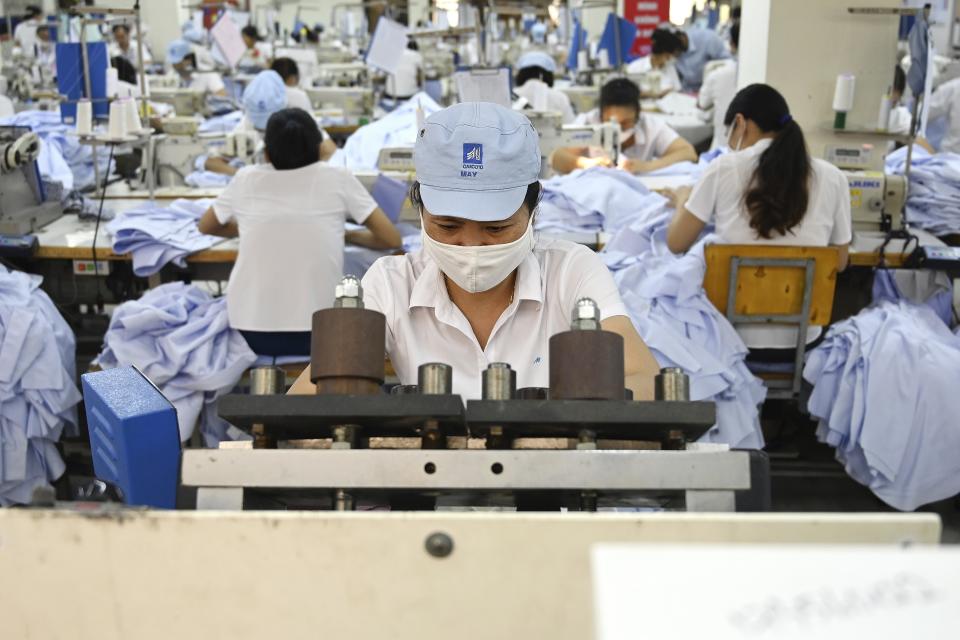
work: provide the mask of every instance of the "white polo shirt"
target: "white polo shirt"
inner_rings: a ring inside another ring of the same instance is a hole
[[[418,73],[423,65],[422,55],[417,51],[409,49],[404,49],[400,56],[398,64],[393,74],[388,75],[386,85],[386,92],[391,96],[397,98],[408,98],[419,92]]]
[[[508,362],[517,373],[517,387],[549,387],[549,340],[552,335],[569,329],[574,305],[579,298],[590,297],[599,305],[602,318],[627,315],[612,275],[597,255],[586,247],[566,241],[537,236],[533,252],[519,265],[514,300],[498,320],[483,350],[465,316],[450,299],[440,269],[424,252],[380,258],[362,279],[366,308],[379,311],[386,316],[386,349],[402,384],[416,384],[418,365],[431,362],[447,363],[453,367],[453,392],[466,399],[480,399],[482,371],[492,362]]]
[[[647,117],[641,113],[636,123],[632,146],[623,149],[623,155],[628,158],[640,161],[651,161],[664,155],[671,144],[680,137],[674,130],[664,123],[656,119]],[[577,117],[575,124],[580,125],[591,124],[597,124],[601,122],[599,109],[595,109]],[[603,155],[602,148],[591,148],[589,152],[591,158]]]
[[[194,71],[188,84],[190,89],[197,90],[206,93],[214,94],[225,89],[225,85],[219,73],[212,72]]]
[[[563,92],[551,87],[539,79],[532,78],[528,80],[522,85],[514,89],[515,93],[525,99],[535,109],[543,111],[552,111],[562,113],[562,124],[570,124],[576,119],[569,99]]]
[[[742,200],[762,154],[772,143],[766,138],[744,150],[719,157],[709,164],[692,191],[685,208],[703,222],[715,224],[717,232],[725,242],[732,244],[754,244],[822,247],[832,245],[846,245],[852,241],[852,224],[849,186],[845,175],[838,169],[825,161],[813,158],[807,210],[800,224],[785,235],[768,239],[760,238],[750,224],[749,214]],[[797,331],[790,327],[744,326],[737,329],[749,348],[789,348],[795,346]],[[810,328],[807,342],[813,341],[821,334],[820,328]]]
[[[313,108],[308,95],[305,91],[299,88],[286,86],[285,88],[287,97],[287,108],[299,108],[313,115]]]
[[[960,77],[944,83],[935,90],[930,97],[929,122],[941,117],[947,117],[947,131],[942,141],[940,151],[945,152],[960,153]]]
[[[378,205],[349,170],[319,162],[297,169],[279,171],[270,164],[259,164],[241,168],[212,206],[221,225],[236,219],[239,227],[239,253],[229,279],[227,300],[228,316],[231,328],[253,331],[310,331],[313,312],[333,305],[335,286],[343,274],[344,224],[348,218],[361,225]]]

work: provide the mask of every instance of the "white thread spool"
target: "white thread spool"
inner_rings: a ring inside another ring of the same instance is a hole
[[[116,97],[119,92],[119,82],[118,69],[111,66],[106,69],[106,95],[111,98]]]
[[[577,70],[585,70],[589,68],[589,53],[586,49],[578,51],[577,57]]]
[[[605,69],[610,67],[609,53],[607,49],[600,49],[598,52],[598,68]]]
[[[838,112],[847,113],[851,111],[853,107],[855,90],[855,76],[851,74],[842,74],[837,77],[833,102],[833,111]]]
[[[123,111],[125,116],[125,126],[127,133],[137,132],[141,130],[141,124],[135,98],[122,98],[118,101],[122,104]]]
[[[92,134],[92,103],[87,99],[80,99],[77,103],[75,130],[78,135],[85,136]]]
[[[126,124],[126,115],[124,111],[123,101],[115,100],[110,103],[108,130],[108,138],[115,140],[122,139],[127,135]]]

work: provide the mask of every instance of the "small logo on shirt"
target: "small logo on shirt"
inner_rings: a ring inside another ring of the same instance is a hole
[[[476,177],[478,171],[468,171],[471,170],[483,170],[483,145],[478,143],[463,143],[463,167],[464,171],[461,171],[461,177]]]
[[[538,356],[534,359],[533,364],[534,366],[538,365],[542,363],[543,359],[541,356]]]

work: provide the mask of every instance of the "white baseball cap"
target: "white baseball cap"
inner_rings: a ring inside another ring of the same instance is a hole
[[[538,134],[528,119],[520,113],[493,103],[459,103],[431,115],[418,133],[414,154],[415,167],[423,205],[433,215],[454,217],[483,222],[503,220],[512,216],[522,205],[529,185],[539,179],[541,161]]]
[[[544,52],[535,51],[523,54],[517,61],[517,69],[520,70],[527,68],[536,66],[552,73],[556,73],[556,64],[553,58]]]

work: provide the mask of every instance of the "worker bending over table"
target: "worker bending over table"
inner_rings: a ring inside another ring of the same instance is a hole
[[[414,157],[417,179],[411,190],[411,199],[421,212],[423,249],[407,255],[381,258],[369,269],[362,282],[365,307],[385,314],[387,352],[402,384],[416,384],[418,366],[432,361],[451,364],[453,392],[466,399],[479,398],[482,371],[492,362],[508,362],[517,373],[517,387],[549,387],[549,338],[568,329],[576,302],[585,297],[594,300],[600,309],[602,328],[624,337],[626,383],[638,400],[653,399],[653,381],[659,366],[631,323],[609,270],[592,250],[578,244],[535,235],[533,221],[540,196],[540,152],[537,134],[529,120],[519,112],[489,103],[460,103],[431,115],[417,136]],[[292,393],[315,393],[308,368],[293,386]]]
[[[354,175],[347,169],[332,167],[321,161],[321,134],[313,117],[301,109],[283,109],[271,115],[266,127],[264,162],[242,168],[199,221],[199,230],[204,234],[240,238],[238,257],[230,276],[227,293],[228,316],[231,327],[239,330],[255,353],[268,356],[310,355],[311,317],[315,310],[332,306],[335,286],[343,275],[343,253],[345,240],[361,246],[380,249],[398,249],[401,245],[401,235]],[[367,228],[345,234],[344,223],[349,219]]]
[[[724,123],[728,130],[727,139],[731,152],[712,161],[693,188],[683,187],[673,193],[675,214],[667,233],[668,248],[675,253],[685,252],[695,244],[707,225],[712,224],[724,242],[732,244],[760,244],[823,247],[836,245],[840,250],[839,270],[846,268],[852,233],[849,187],[845,175],[828,162],[809,157],[802,129],[790,114],[786,101],[776,89],[764,84],[753,84],[737,93],[726,112]],[[797,329],[792,327],[749,326],[739,325],[738,330],[750,350],[771,350],[770,359],[789,359],[797,343]],[[821,327],[810,327],[807,337],[808,349],[821,336]]]
[[[601,89],[598,109],[579,116],[575,124],[592,125],[613,121],[620,125],[622,155],[616,166],[632,174],[648,173],[683,161],[697,162],[697,155],[692,145],[662,121],[644,116],[640,108],[640,91],[636,84],[627,79],[618,78],[609,81]],[[585,148],[562,148],[555,151],[551,158],[551,165],[556,172],[563,174],[596,166],[613,166],[613,161],[601,149]]]

